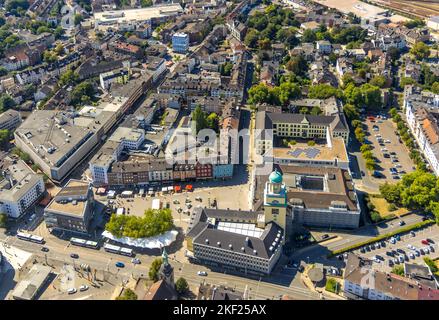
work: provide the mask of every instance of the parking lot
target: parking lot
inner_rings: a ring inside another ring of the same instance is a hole
[[[409,152],[402,141],[400,139],[397,132],[396,126],[391,119],[384,115],[378,115],[376,116],[368,116],[365,121],[369,135],[368,134],[367,139],[373,148],[372,152],[377,159],[377,163],[378,169],[376,173],[373,172],[365,174],[371,174],[371,180],[376,183],[382,183],[386,181],[395,183],[403,174],[414,171],[415,167],[413,162],[409,156]]]
[[[365,258],[373,260],[376,268],[385,272],[390,272],[394,265],[403,265],[399,260],[399,256],[403,257],[404,261],[424,265],[423,258],[428,256],[433,259],[439,257],[439,234],[437,226],[433,226],[416,231],[413,233],[406,234],[401,236],[399,241],[395,239],[395,243],[392,243],[388,240],[379,243],[379,249],[376,244],[373,250],[373,246],[365,246],[359,249],[353,252]],[[430,244],[422,243],[422,241],[427,239],[431,240]],[[381,261],[373,259],[378,255],[383,258]],[[412,248],[414,247],[420,252],[418,256]],[[386,253],[393,251],[393,255],[391,257]],[[423,255],[420,249],[425,249]],[[389,265],[389,260],[392,260],[390,267]],[[369,247],[370,247],[370,250],[365,250]],[[429,250],[425,250],[427,246]],[[431,247],[433,247],[433,251],[431,251]],[[384,243],[384,248],[381,244]]]

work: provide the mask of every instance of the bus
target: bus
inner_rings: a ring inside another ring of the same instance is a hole
[[[108,252],[122,255],[129,256],[133,256],[133,250],[129,248],[122,247],[106,243],[104,245],[104,250]]]
[[[73,245],[90,248],[95,249],[99,249],[98,242],[88,240],[77,238],[72,237],[69,242]]]
[[[34,235],[22,232],[17,232],[17,238],[21,239],[22,240],[38,243],[43,244],[44,242],[44,238],[39,236]]]

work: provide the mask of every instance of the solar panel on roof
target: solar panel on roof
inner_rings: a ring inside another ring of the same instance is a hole
[[[315,148],[310,148],[305,151],[305,152],[308,158],[315,158],[320,152],[320,150]]]
[[[299,148],[294,149],[296,150],[291,151],[287,152],[294,157],[299,157],[300,155],[303,151],[303,149]]]

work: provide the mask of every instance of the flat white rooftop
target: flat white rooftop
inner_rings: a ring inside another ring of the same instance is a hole
[[[313,0],[316,2],[325,6],[336,9],[345,14],[347,14],[351,12],[360,17],[363,18],[375,17],[376,16],[384,13],[389,10],[385,9],[356,0]]]
[[[114,10],[108,11],[98,12],[94,14],[95,21],[98,23],[120,23],[142,21],[148,20],[152,18],[157,18],[164,17],[180,12],[184,12],[180,4],[168,4],[166,5],[160,5],[144,8],[139,9],[119,10]]]

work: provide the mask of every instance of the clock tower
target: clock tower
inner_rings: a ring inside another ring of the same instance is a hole
[[[287,202],[287,196],[286,187],[283,182],[283,178],[281,173],[277,169],[271,173],[268,180],[265,185],[264,194],[264,207],[265,223],[274,222],[286,231],[286,224]]]

